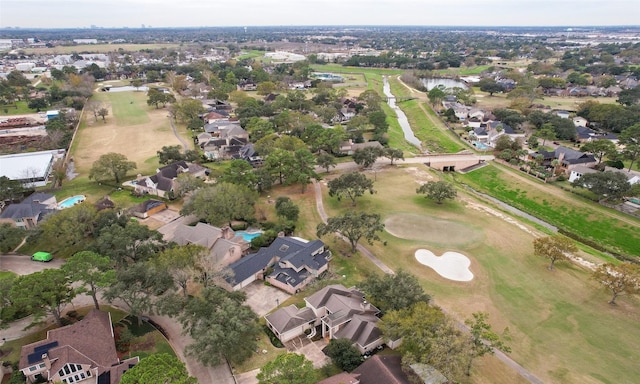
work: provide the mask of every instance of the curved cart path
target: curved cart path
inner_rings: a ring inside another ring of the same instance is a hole
[[[495,355],[496,357],[506,364],[531,383],[536,384],[544,384],[544,382],[500,350],[494,349]],[[390,274],[396,274],[393,270],[385,264],[362,245],[358,244],[357,248],[364,256],[368,258],[380,269],[385,273]],[[322,197],[322,193],[320,185],[315,179],[313,182],[314,186],[316,205],[317,210],[322,220],[326,223],[328,217],[324,208]],[[462,322],[455,319],[459,327],[468,333],[468,327]],[[439,305],[446,314],[447,311],[440,305]]]

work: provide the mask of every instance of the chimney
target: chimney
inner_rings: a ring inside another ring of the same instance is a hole
[[[233,238],[235,234],[231,229],[229,226],[224,226],[226,227],[221,228],[221,235],[223,239],[229,240]]]
[[[45,365],[47,370],[50,370],[51,368],[51,362],[49,358],[47,353],[43,353],[45,354],[42,354],[42,359]]]

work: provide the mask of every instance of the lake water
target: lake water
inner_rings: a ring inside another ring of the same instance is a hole
[[[421,81],[424,86],[429,90],[430,90],[441,85],[447,88],[457,88],[455,87],[466,89],[469,87],[463,82],[451,79],[443,78],[422,78]]]
[[[421,141],[415,136],[413,132],[406,116],[402,110],[396,105],[396,100],[395,96],[391,92],[389,83],[387,77],[383,77],[383,92],[388,99],[388,104],[396,113],[398,122],[402,129],[406,140],[410,143],[421,149]]]

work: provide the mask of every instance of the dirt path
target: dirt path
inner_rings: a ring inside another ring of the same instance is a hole
[[[178,134],[173,117],[169,117],[171,127],[175,136],[180,142],[182,146],[184,151],[186,151],[188,150],[188,146],[185,140]]]

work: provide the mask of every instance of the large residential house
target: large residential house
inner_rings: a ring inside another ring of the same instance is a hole
[[[206,157],[212,159],[228,159],[237,158],[242,148],[249,143],[248,133],[239,125],[234,123],[222,126],[216,126],[209,129],[210,125],[205,126],[205,132],[197,136],[198,144],[203,150]]]
[[[320,325],[322,337],[329,339],[348,338],[353,344],[363,354],[376,348],[384,343],[381,331],[377,326],[379,309],[367,302],[363,293],[353,288],[348,289],[341,285],[330,285],[304,299],[306,304],[304,308],[299,309],[294,305],[282,308],[266,316],[267,325],[282,342],[286,342],[302,335],[308,330],[312,330],[309,336],[316,336],[316,327]]]
[[[0,215],[0,223],[8,223],[13,226],[28,229],[36,227],[41,220],[49,213],[54,212],[57,208],[57,202],[55,196],[44,193],[34,193],[19,203],[6,206]]]
[[[83,320],[67,326],[47,331],[47,339],[22,346],[19,368],[27,378],[28,383],[42,382],[70,384],[77,383],[118,384],[124,373],[138,363],[139,357],[120,360],[117,355],[110,313],[93,309]]]
[[[530,155],[534,161],[537,155],[543,155],[543,166],[551,167],[553,160],[558,160],[561,168],[567,173],[570,173],[576,166],[591,167],[595,166],[597,162],[594,156],[570,148],[559,146],[553,151],[540,150],[540,151]]]
[[[236,236],[234,231],[228,227],[218,228],[205,223],[198,222],[195,226],[181,225],[177,227],[170,240],[180,245],[194,244],[199,245],[205,248],[209,251],[209,259],[213,265],[219,265],[226,266],[238,260],[245,252],[249,250],[250,244],[240,236]]]
[[[248,285],[254,281],[263,279],[274,286],[291,294],[297,293],[312,281],[320,274],[328,269],[328,264],[331,258],[331,253],[321,240],[308,241],[301,238],[278,236],[269,247],[261,248],[258,252],[248,255],[228,266],[234,274],[226,278],[229,289],[238,290]]]
[[[169,197],[167,193],[175,191],[177,176],[182,173],[189,173],[196,177],[204,177],[206,173],[206,168],[194,163],[189,163],[185,161],[179,161],[160,168],[156,169],[156,175],[145,177],[139,175],[134,184],[135,192],[139,194],[148,194],[163,197]]]

